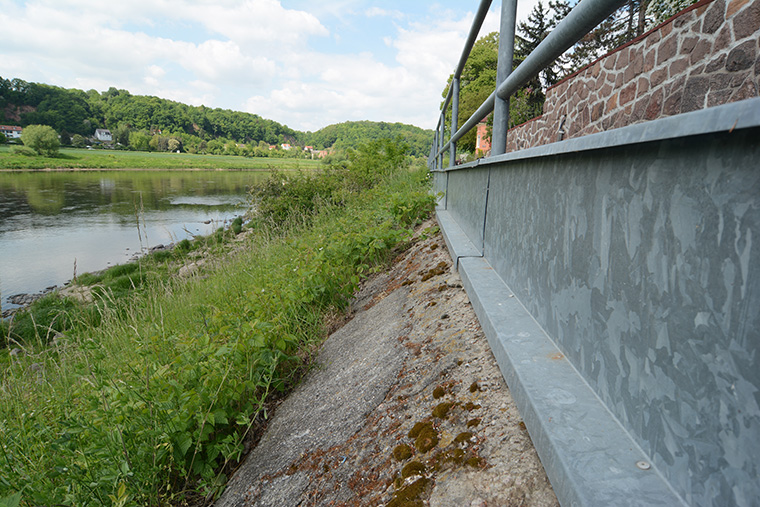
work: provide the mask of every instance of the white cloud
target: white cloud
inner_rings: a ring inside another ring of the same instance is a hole
[[[311,36],[328,36],[329,32],[314,15],[306,12],[283,8],[279,0],[247,0],[240,2],[206,3],[186,6],[184,16],[202,24],[210,30],[226,37],[242,45],[256,44],[274,47],[301,45]]]
[[[110,86],[128,89],[131,93],[155,95],[187,103],[246,110],[300,129],[316,129],[326,125],[349,120],[399,121],[430,128],[435,124],[443,87],[458,61],[474,14],[464,13],[455,1],[403,6],[348,0],[289,0],[287,9],[280,0],[131,0],[127,2],[92,2],[88,0],[0,0],[0,32],[8,42],[0,54],[0,71],[3,76],[85,89],[107,90]],[[492,11],[481,34],[498,29],[498,9]],[[523,2],[520,7],[530,9],[531,3]],[[455,6],[455,11],[439,4]]]
[[[396,10],[388,10],[377,7],[371,7],[364,12],[365,16],[370,17],[388,17],[396,19],[403,19],[405,16],[403,12]]]

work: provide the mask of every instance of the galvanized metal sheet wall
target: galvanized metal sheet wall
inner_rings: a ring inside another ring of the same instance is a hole
[[[753,505],[760,494],[760,370],[760,127],[731,132],[706,134],[546,156],[520,158],[449,172],[447,209],[474,243],[483,239],[484,257],[648,455],[678,494],[690,505]],[[486,194],[487,208],[484,238],[479,231]]]
[[[483,245],[483,232],[487,195],[489,169],[476,167],[465,171],[453,171],[448,173],[448,190],[446,200],[447,209],[460,226],[475,247],[481,250]]]

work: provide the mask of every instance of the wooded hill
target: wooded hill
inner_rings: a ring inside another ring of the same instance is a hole
[[[183,151],[203,153],[228,153],[242,143],[252,148],[244,154],[254,154],[253,148],[259,148],[255,155],[267,155],[269,145],[289,144],[300,147],[309,146],[319,150],[352,148],[364,142],[384,138],[401,136],[409,145],[412,155],[427,155],[432,139],[432,131],[404,124],[366,121],[343,123],[329,126],[315,132],[299,132],[277,122],[263,118],[255,114],[202,106],[192,106],[156,97],[135,95],[112,87],[104,92],[69,89],[44,84],[27,82],[18,78],[6,79],[0,77],[0,124],[18,125],[23,127],[34,124],[50,125],[59,133],[64,141],[74,135],[89,137],[99,128],[110,129],[117,143],[137,149],[164,150],[169,138],[179,139]]]

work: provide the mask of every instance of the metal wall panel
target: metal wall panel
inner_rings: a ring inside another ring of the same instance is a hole
[[[487,195],[489,169],[476,167],[463,171],[449,171],[448,176],[448,191],[446,199],[446,208],[476,248],[482,249],[483,243],[483,232]]]
[[[705,135],[491,164],[484,256],[606,404],[650,456],[680,496],[693,505],[752,505],[760,496],[758,459],[760,448],[760,182],[760,129],[753,128],[731,133]],[[483,168],[450,173],[449,208],[457,208],[458,222],[477,230],[477,212],[484,198],[474,195],[484,182]]]

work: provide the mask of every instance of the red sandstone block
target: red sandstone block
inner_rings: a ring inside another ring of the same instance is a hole
[[[710,91],[707,98],[707,107],[713,107],[725,104],[729,102],[733,90],[725,90]]]
[[[598,121],[603,115],[605,111],[605,107],[604,102],[601,101],[596,103],[592,106],[591,113],[591,121],[594,122]]]
[[[726,12],[726,19],[728,19],[735,15],[736,13],[748,4],[752,0],[731,0],[728,5]]]
[[[760,30],[760,1],[754,0],[746,8],[742,10],[734,17],[732,25],[733,25],[735,40],[739,41],[754,34],[755,39],[757,39],[757,34]]]
[[[661,39],[660,31],[659,30],[655,32],[654,32],[647,37],[646,40],[646,48],[648,49],[657,44]]]
[[[617,56],[617,54],[616,53],[606,57],[603,61],[602,60],[604,69],[611,70],[615,68],[615,64]]]
[[[639,96],[640,96],[649,91],[649,81],[646,77],[642,76],[638,78],[637,87],[637,92]]]
[[[617,108],[618,106],[618,97],[619,93],[616,93],[611,96],[610,97],[607,103],[606,107],[607,111],[611,111]]]
[[[618,52],[618,56],[616,62],[615,68],[618,70],[623,70],[628,66],[629,60],[629,48],[625,48]]]
[[[708,55],[712,53],[712,43],[706,39],[702,39],[697,43],[695,47],[692,51],[690,55],[690,61],[692,65],[694,65],[706,59]]]
[[[746,79],[744,83],[732,96],[730,100],[732,102],[753,98],[758,96],[757,85],[750,79]]]
[[[653,49],[646,52],[644,59],[644,71],[647,72],[651,71],[655,67],[656,57],[656,51],[657,50]]]
[[[689,58],[688,56],[675,61],[670,65],[669,70],[669,74],[671,78],[685,73],[689,66]]]
[[[657,90],[650,95],[649,100],[644,116],[645,120],[652,120],[656,119],[660,117],[662,112],[662,102],[663,94],[661,89]]]
[[[650,84],[653,88],[658,86],[662,84],[668,77],[668,68],[663,68],[655,71],[651,74],[650,79]]]
[[[597,77],[600,75],[601,71],[601,63],[598,61],[590,68],[590,72],[593,77]]]
[[[663,104],[662,115],[665,116],[670,116],[675,115],[680,113],[681,102],[682,96],[682,92],[679,90],[666,98]]]
[[[695,17],[694,11],[690,11],[686,13],[679,16],[672,22],[674,29],[682,28],[686,26],[690,23],[694,21]]]
[[[727,57],[725,68],[730,72],[736,72],[750,68],[755,62],[757,55],[757,45],[755,41],[746,41],[730,51]]]
[[[727,48],[732,45],[732,36],[730,27],[726,24],[721,30],[719,34],[714,43],[712,53],[717,53],[723,49]]]
[[[701,31],[704,33],[715,33],[722,25],[725,20],[724,15],[726,9],[724,0],[716,0],[709,5],[703,17]]]
[[[658,49],[657,64],[660,65],[667,61],[676,55],[678,45],[678,41],[676,36],[672,36],[666,40],[664,40]]]
[[[691,52],[694,48],[699,40],[699,37],[688,37],[683,39],[681,43],[680,54],[687,54]]]

